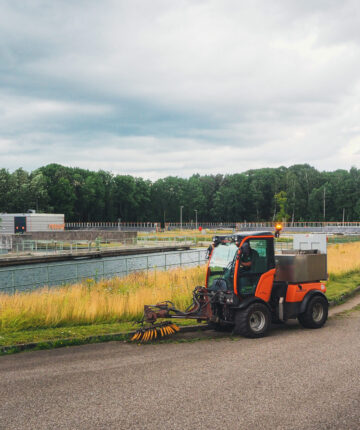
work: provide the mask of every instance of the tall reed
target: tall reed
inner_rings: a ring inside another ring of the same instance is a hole
[[[340,276],[350,272],[360,271],[360,242],[354,242],[350,243],[346,243],[333,245],[328,246],[328,270],[331,275]]]
[[[154,304],[160,301],[168,300],[173,301],[178,308],[185,308],[190,304],[192,291],[195,286],[204,284],[204,267],[183,269],[179,268],[167,271],[138,272],[122,278],[114,278],[96,282],[89,280],[74,285],[57,288],[42,288],[29,293],[17,293],[13,295],[0,294],[0,329],[21,329],[86,324],[101,322],[130,321],[140,319],[143,313],[143,304]]]

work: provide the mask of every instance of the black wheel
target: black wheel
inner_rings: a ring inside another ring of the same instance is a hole
[[[297,317],[301,325],[306,328],[311,328],[316,329],[322,327],[326,321],[328,316],[328,302],[324,297],[320,296],[316,296],[310,300],[304,313],[301,314]]]
[[[266,305],[261,303],[255,303],[245,308],[247,309],[237,311],[235,315],[235,326],[232,334],[239,334],[245,337],[256,338],[262,337],[266,335],[270,327],[271,321],[271,317],[270,312]]]

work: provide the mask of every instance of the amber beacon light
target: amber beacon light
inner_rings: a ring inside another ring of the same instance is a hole
[[[274,235],[277,239],[280,235],[280,233],[283,228],[282,224],[280,223],[276,223],[275,228],[275,233]]]

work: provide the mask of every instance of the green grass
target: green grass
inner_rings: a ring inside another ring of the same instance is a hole
[[[65,340],[72,339],[68,344],[75,344],[88,343],[83,341],[92,336],[99,336],[104,337],[119,333],[130,333],[141,326],[132,322],[120,322],[118,323],[109,323],[74,326],[59,327],[53,328],[31,329],[14,331],[9,329],[0,331],[0,356],[1,354],[1,347],[30,343],[46,342],[60,342]],[[185,326],[197,324],[195,320],[182,320],[180,319],[173,322],[180,326]],[[127,340],[129,336],[119,336],[119,340]],[[102,341],[107,339],[101,339],[97,341]]]
[[[105,333],[109,334],[116,333],[125,332],[133,330],[136,327],[130,323],[117,323],[115,324],[98,324],[79,326],[38,329],[31,329],[18,331],[4,330],[0,331],[0,346],[13,345],[25,343],[38,342],[49,340],[57,340],[69,338],[82,338],[90,336],[100,335]]]
[[[358,235],[354,236],[356,235],[350,236],[342,235],[340,236],[329,236],[328,239],[329,244],[339,244],[343,243],[356,242],[360,241],[360,236]]]
[[[327,283],[327,290],[326,295],[329,301],[333,301],[336,303],[340,303],[344,300],[344,296],[346,296],[356,289],[360,284],[360,271],[352,271],[354,272],[349,272],[343,275],[337,275],[331,274]]]

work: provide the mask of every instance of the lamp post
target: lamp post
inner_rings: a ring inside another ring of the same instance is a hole
[[[193,210],[195,211],[195,227],[197,231],[198,226],[196,225],[198,224],[197,221],[197,214],[198,210],[197,209]]]
[[[184,206],[180,206],[180,230],[182,230],[182,210]]]

